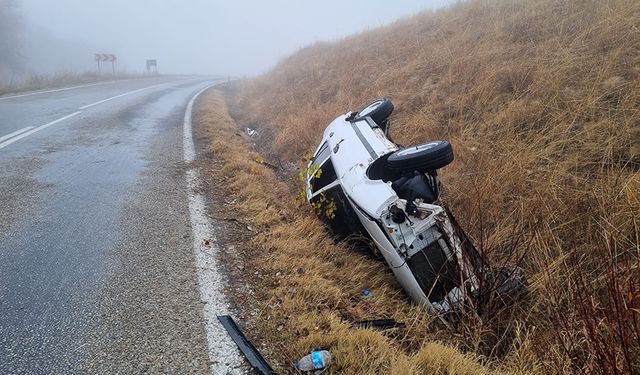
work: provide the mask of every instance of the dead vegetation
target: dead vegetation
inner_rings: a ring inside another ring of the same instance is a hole
[[[424,14],[330,44],[322,43],[303,49],[262,77],[242,83],[238,91],[230,94],[232,114],[239,124],[273,135],[273,155],[301,166],[305,153],[316,146],[327,123],[337,115],[384,95],[392,97],[397,109],[393,117],[392,137],[403,145],[434,139],[450,139],[456,152],[456,161],[443,170],[444,198],[466,230],[496,263],[506,255],[520,257],[534,292],[529,306],[491,323],[475,317],[466,326],[447,329],[409,306],[382,263],[334,244],[311,214],[298,205],[291,207],[293,180],[277,180],[272,171],[241,154],[225,168],[247,214],[254,215],[262,231],[255,244],[263,248],[264,267],[281,276],[270,280],[275,283],[264,306],[270,316],[262,327],[271,339],[282,344],[275,354],[284,364],[314,347],[327,346],[338,353],[337,372],[358,373],[382,372],[421,373],[427,364],[439,363],[428,348],[437,339],[483,359],[484,367],[464,356],[473,373],[496,369],[509,372],[600,373],[632,373],[640,371],[640,217],[640,2],[630,0],[577,1],[472,0],[438,12]],[[391,317],[409,322],[408,330],[391,334],[347,328],[346,322],[367,317]],[[460,373],[463,367],[453,364],[460,354],[445,355],[446,371]],[[378,290],[375,300],[361,302],[361,289]],[[230,154],[231,143],[217,145],[219,156]],[[513,237],[520,238],[518,249],[513,250]]]
[[[418,307],[410,305],[392,275],[379,260],[349,248],[348,244],[336,244],[327,234],[323,226],[304,202],[297,201],[289,183],[276,175],[273,169],[263,163],[262,156],[255,152],[248,137],[242,133],[227,113],[225,101],[220,92],[213,92],[201,100],[199,123],[213,141],[207,146],[213,158],[222,163],[222,169],[212,168],[207,171],[223,183],[222,187],[233,200],[232,206],[238,216],[255,234],[248,244],[239,244],[236,248],[244,262],[243,271],[255,292],[251,301],[242,301],[244,308],[258,311],[255,324],[258,332],[251,334],[268,348],[266,355],[280,373],[293,373],[293,363],[314,348],[327,348],[336,356],[329,373],[361,374],[382,373],[484,374],[490,371],[472,354],[463,354],[455,348],[455,341],[440,322]],[[384,331],[351,327],[353,322],[379,318],[394,318],[407,324],[407,328]],[[363,290],[372,290],[373,296],[363,296]]]
[[[48,89],[91,83],[114,80],[114,77],[110,75],[101,75],[91,72],[80,73],[70,72],[59,72],[52,75],[32,74],[26,79],[14,82],[0,82],[0,95],[19,93],[29,91]],[[120,74],[117,79],[140,78],[140,75],[124,74]]]

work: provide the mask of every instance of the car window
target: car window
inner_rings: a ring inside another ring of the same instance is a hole
[[[320,148],[313,160],[310,167],[310,173],[313,173],[314,170],[317,170],[322,163],[330,156],[331,150],[330,150],[327,142],[325,142]]]
[[[335,181],[337,178],[334,167],[331,161],[331,159],[327,159],[317,170],[311,180],[312,193],[314,193],[325,187]]]

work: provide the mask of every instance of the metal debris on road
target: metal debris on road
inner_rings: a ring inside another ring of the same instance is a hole
[[[244,335],[231,316],[227,315],[223,315],[217,317],[221,324],[227,331],[230,336],[255,370],[261,374],[266,375],[276,375],[275,371],[271,368],[269,364],[253,345]]]

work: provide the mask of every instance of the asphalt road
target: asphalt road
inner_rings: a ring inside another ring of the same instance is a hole
[[[117,82],[23,96],[0,97],[0,374],[96,373],[209,373],[216,360],[207,349],[207,331],[194,256],[194,246],[183,152],[183,125],[186,106],[192,96],[213,81],[192,77],[159,77]]]

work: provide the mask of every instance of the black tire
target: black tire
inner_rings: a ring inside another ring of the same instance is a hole
[[[406,172],[414,172],[412,171],[427,172],[434,171],[443,167],[451,163],[454,159],[453,149],[449,142],[440,140],[429,142],[399,150],[389,156],[387,160],[387,166],[391,171]]]
[[[355,119],[356,121],[362,119],[366,117],[370,117],[377,125],[382,126],[394,110],[394,107],[390,99],[386,97],[384,97],[369,104],[359,111]]]

